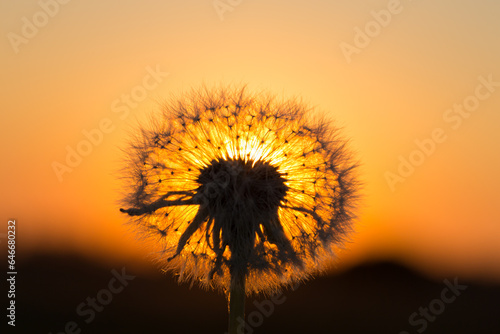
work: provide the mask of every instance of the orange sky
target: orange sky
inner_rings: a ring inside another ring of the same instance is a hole
[[[53,0],[46,15],[37,1],[1,3],[3,29],[1,99],[1,215],[6,224],[9,217],[18,219],[19,251],[28,254],[49,250],[82,252],[97,259],[142,258],[144,251],[127,230],[116,203],[121,194],[116,172],[120,167],[121,151],[138,120],[146,119],[164,99],[203,83],[248,83],[251,90],[267,89],[286,96],[300,96],[329,115],[342,127],[362,163],[361,173],[366,186],[356,234],[340,258],[339,267],[347,267],[366,260],[392,259],[433,275],[453,274],[500,281],[500,215],[498,190],[500,186],[499,125],[500,83],[499,2],[401,1],[399,5],[390,1],[243,1],[230,10],[218,13],[211,1],[168,2],[154,1],[126,1],[119,4],[94,1],[75,1],[57,5]],[[88,149],[89,154],[58,178],[53,168],[54,161],[66,165],[67,146],[75,150],[86,138],[82,132],[102,127],[108,131]],[[386,172],[397,174],[401,156],[418,162],[412,173],[390,188]],[[427,142],[437,128],[441,138],[427,157],[419,153],[416,141]],[[472,111],[452,109],[463,104]],[[367,28],[369,36],[356,36]]]

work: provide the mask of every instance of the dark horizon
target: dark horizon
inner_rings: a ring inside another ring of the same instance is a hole
[[[405,333],[437,333],[468,333],[483,334],[500,332],[500,285],[488,285],[464,281],[450,276],[446,281],[432,281],[401,266],[386,262],[359,266],[343,273],[318,277],[273,297],[248,298],[246,305],[246,321],[251,333]],[[90,333],[225,333],[227,329],[227,304],[224,296],[220,293],[177,283],[172,275],[149,275],[127,268],[126,264],[114,266],[99,265],[85,259],[72,256],[54,256],[44,255],[32,257],[18,264],[16,327],[7,333],[66,333]],[[449,286],[458,283],[455,297]],[[427,316],[419,311],[420,306],[429,309]],[[407,320],[415,312],[413,326]]]

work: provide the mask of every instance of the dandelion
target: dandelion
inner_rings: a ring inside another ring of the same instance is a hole
[[[166,104],[162,115],[153,120],[153,126],[143,128],[131,145],[125,170],[128,192],[122,202],[128,208],[119,210],[128,214],[139,232],[159,246],[157,257],[163,268],[179,275],[179,281],[196,282],[205,287],[220,289],[228,295],[230,311],[230,333],[236,333],[237,317],[244,317],[244,301],[246,293],[271,293],[283,287],[301,281],[322,270],[329,264],[344,240],[354,217],[353,211],[357,197],[356,166],[336,128],[323,118],[314,118],[306,106],[294,100],[278,101],[275,97],[249,94],[245,88],[212,90],[205,88]]]

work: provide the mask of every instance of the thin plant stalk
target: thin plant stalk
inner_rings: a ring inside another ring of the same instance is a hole
[[[245,275],[231,275],[231,282],[229,298],[229,334],[238,334],[238,326],[244,326],[245,314]]]

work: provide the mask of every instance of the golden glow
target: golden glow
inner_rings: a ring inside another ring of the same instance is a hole
[[[399,155],[407,156],[415,149],[414,141],[428,135],[433,128],[448,126],[442,119],[443,112],[474,92],[478,76],[492,73],[494,82],[499,80],[500,43],[494,43],[498,38],[498,2],[416,2],[405,4],[401,19],[395,20],[348,64],[338,46],[340,42],[353,43],[355,25],[363,29],[371,9],[384,8],[388,1],[366,6],[365,2],[322,1],[313,6],[305,2],[291,6],[285,0],[235,8],[222,23],[209,5],[200,7],[189,1],[159,2],[125,2],[100,8],[102,18],[89,25],[84,19],[96,13],[93,2],[82,2],[70,11],[63,10],[15,53],[6,38],[3,58],[2,107],[2,176],[1,211],[23,223],[23,255],[54,252],[83,254],[97,261],[134,258],[142,265],[146,251],[124,225],[116,203],[122,189],[116,175],[122,166],[120,148],[129,139],[130,129],[138,122],[147,121],[149,113],[173,92],[181,92],[206,80],[208,84],[246,81],[256,90],[269,88],[278,93],[300,96],[320,107],[343,126],[361,160],[365,195],[358,231],[338,265],[352,265],[368,260],[395,259],[409,266],[435,273],[447,268],[449,275],[500,279],[500,230],[498,206],[493,199],[498,198],[500,161],[498,125],[500,121],[498,88],[456,131],[446,128],[448,140],[392,193],[382,176],[387,171],[397,172]],[[81,130],[96,129],[104,118],[112,120],[113,128],[81,163],[63,174],[60,183],[50,164],[56,161],[67,166],[67,145],[75,149],[78,143],[86,139]],[[21,36],[22,16],[31,19],[37,8],[27,1],[11,1],[8,10],[1,11],[6,29]],[[159,82],[149,81],[155,88],[147,91],[147,99],[121,103],[121,96],[142,83],[148,66],[154,69],[158,65],[160,70],[172,74]],[[117,100],[126,112],[116,112],[111,103]]]

